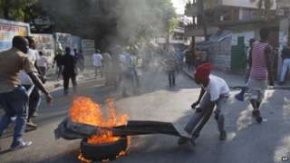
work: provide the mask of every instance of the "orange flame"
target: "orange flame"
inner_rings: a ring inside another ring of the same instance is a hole
[[[80,153],[78,157],[78,158],[81,162],[82,163],[92,163],[92,160],[89,160],[87,159]]]
[[[120,114],[122,115],[117,114],[115,105],[113,100],[111,99],[107,99],[106,102],[106,107],[102,107],[98,104],[94,103],[90,98],[84,97],[77,97],[73,102],[72,106],[70,109],[70,116],[72,121],[76,123],[91,125],[101,127],[105,127],[109,128],[117,126],[126,125],[127,123],[128,116],[125,114]],[[117,141],[121,138],[113,135],[112,131],[104,131],[102,134],[93,136],[88,139],[88,143],[93,144],[108,143]],[[105,117],[103,113],[108,113]],[[102,110],[102,109],[106,109],[107,110]]]

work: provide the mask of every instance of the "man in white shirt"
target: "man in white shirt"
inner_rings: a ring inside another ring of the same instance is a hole
[[[20,80],[22,85],[29,85],[29,86],[33,85],[33,83],[29,76],[28,75],[25,71],[21,71],[20,74]],[[37,51],[32,49],[28,49],[27,55],[29,60],[33,63],[34,66],[35,64],[37,59],[37,55],[36,53]]]
[[[195,78],[195,82],[201,86],[201,91],[197,102],[193,103],[191,107],[196,110],[196,112],[187,124],[185,128],[185,131],[193,136],[192,137],[191,141],[194,145],[195,139],[199,136],[200,132],[209,119],[216,105],[215,114],[215,118],[217,122],[220,135],[220,140],[226,140],[226,132],[224,128],[224,118],[223,111],[228,98],[230,90],[226,82],[221,78],[214,75],[210,75],[212,68],[211,64],[206,63],[199,66],[194,74]],[[180,144],[187,142],[186,138],[180,138],[179,141]],[[199,107],[195,106],[199,105]]]
[[[39,68],[40,75],[44,78],[45,78],[49,63],[47,58],[44,56],[43,52],[40,51],[39,53],[39,57],[36,63],[37,63],[37,67]]]
[[[27,73],[23,71],[21,71],[20,74],[20,79],[21,85],[23,85],[26,89],[29,94],[29,105],[27,121],[27,126],[35,128],[38,126],[36,124],[32,122],[32,117],[36,115],[37,114],[36,111],[37,111],[41,101],[39,89],[36,87],[34,87],[34,85],[31,79]],[[36,62],[39,58],[39,55],[37,50],[35,50],[35,42],[32,37],[29,37],[28,35],[27,39],[29,44],[28,54],[27,52],[28,58],[36,68],[37,70]],[[38,72],[34,72],[38,77]]]
[[[97,78],[99,72],[102,78],[103,76],[103,56],[101,55],[99,50],[95,50],[97,51],[93,54],[92,58],[93,62],[93,66],[95,67],[95,78]]]

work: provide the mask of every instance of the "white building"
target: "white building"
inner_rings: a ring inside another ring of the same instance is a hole
[[[189,20],[183,15],[179,15],[178,18],[178,24],[177,26],[169,37],[169,43],[172,45],[176,46],[180,45],[185,46],[189,46],[191,41],[189,36],[186,36],[185,33],[185,25]],[[163,37],[156,38],[156,43],[159,44],[165,44],[166,42],[166,38],[165,36]]]

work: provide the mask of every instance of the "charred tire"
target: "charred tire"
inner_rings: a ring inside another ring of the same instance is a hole
[[[121,151],[125,151],[127,148],[127,137],[121,137],[118,141],[110,143],[98,144],[91,144],[87,143],[87,139],[83,139],[81,142],[81,152],[84,158],[95,161],[104,160],[108,159],[111,160],[117,159],[116,158]]]

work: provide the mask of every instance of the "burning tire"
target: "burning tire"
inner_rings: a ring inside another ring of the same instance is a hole
[[[87,141],[87,139],[83,139],[81,142],[81,150],[82,156],[86,159],[96,161],[105,160],[109,159],[110,160],[114,160],[122,151],[126,151],[127,147],[128,140],[127,137],[121,137],[120,139],[114,142],[109,143],[97,144],[89,144]]]

